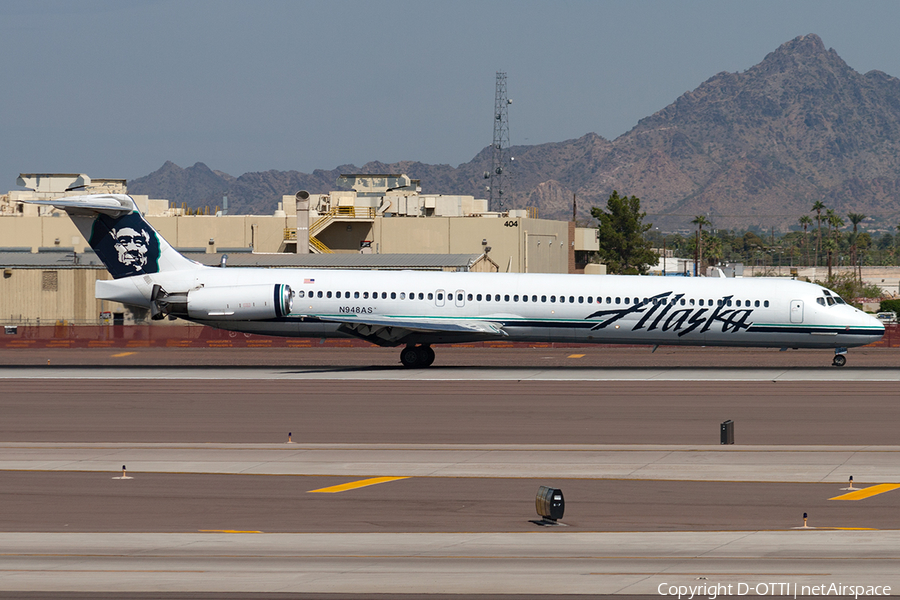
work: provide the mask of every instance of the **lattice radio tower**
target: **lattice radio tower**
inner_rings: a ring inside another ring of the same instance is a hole
[[[507,96],[506,72],[496,72],[496,82],[491,172],[485,174],[485,178],[489,178],[489,210],[499,212],[503,210],[503,178],[510,175],[508,167],[511,166],[511,161],[508,157],[509,149],[509,135],[508,108],[512,101]]]

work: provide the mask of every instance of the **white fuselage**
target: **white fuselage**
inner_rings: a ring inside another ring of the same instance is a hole
[[[191,319],[215,327],[258,334],[305,337],[350,337],[346,324],[358,319],[385,318],[400,322],[465,323],[474,321],[496,324],[503,330],[495,338],[515,341],[835,348],[864,345],[879,340],[885,330],[879,321],[847,304],[817,285],[779,278],[706,278],[397,271],[369,271],[259,268],[206,268],[184,271],[172,271],[97,283],[97,297],[148,307],[153,283],[173,293],[204,287],[223,289],[262,284],[288,284],[294,293],[291,314],[267,320],[237,320],[212,317]],[[471,334],[412,330],[403,337],[382,339],[383,345],[444,343],[487,339],[483,331]]]

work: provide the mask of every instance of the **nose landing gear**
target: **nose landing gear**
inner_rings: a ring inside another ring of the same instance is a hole
[[[435,361],[435,351],[428,345],[418,345],[416,346],[406,346],[401,352],[400,358],[403,366],[412,368],[415,367],[428,367]]]
[[[835,354],[832,365],[836,367],[843,367],[846,363],[846,358],[847,348],[835,348]]]

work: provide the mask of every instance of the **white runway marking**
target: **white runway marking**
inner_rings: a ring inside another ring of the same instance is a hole
[[[131,367],[127,366],[82,368],[74,367],[0,367],[0,379],[85,379],[250,380],[343,380],[381,381],[388,380],[423,381],[723,381],[817,381],[900,382],[900,368],[836,368],[832,367],[802,368],[602,368],[568,367],[546,368],[516,367],[503,368],[435,367],[424,369],[408,369],[400,367],[323,367],[296,369],[285,367],[266,367],[258,368],[236,367],[211,368],[151,367]]]
[[[220,444],[37,443],[0,443],[0,470],[78,472],[113,471],[119,464],[128,463],[130,472],[379,477],[566,478],[689,481],[728,481],[844,484],[851,474],[857,483],[877,483],[900,480],[900,446],[740,446],[614,445],[352,444]]]
[[[439,590],[446,594],[507,594],[514,598],[535,594],[658,594],[660,586],[732,585],[732,595],[737,595],[739,583],[748,586],[751,594],[788,596],[806,586],[845,583],[900,587],[900,571],[897,567],[900,531],[827,531],[811,529],[805,531],[598,533],[561,531],[524,533],[382,533],[348,534],[172,533],[168,534],[0,533],[3,561],[0,571],[0,590],[111,592],[273,592],[397,594],[429,594]],[[772,590],[772,582],[784,582],[792,587]]]

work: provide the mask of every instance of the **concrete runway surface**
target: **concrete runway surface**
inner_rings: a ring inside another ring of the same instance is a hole
[[[641,349],[450,349],[438,350],[450,374],[434,380],[394,366],[396,350],[360,349],[297,352],[148,350],[17,351],[0,353],[0,507],[0,594],[4,597],[252,597],[260,592],[306,598],[535,596],[620,594],[657,596],[660,585],[748,585],[751,593],[774,593],[756,584],[819,585],[900,586],[900,489],[883,485],[899,481],[897,350],[856,350],[843,370],[816,364],[831,354],[752,351],[657,352]],[[563,526],[537,527],[533,498],[539,484],[562,488],[567,502]],[[734,419],[736,446],[718,446],[719,423]],[[849,475],[872,495],[839,501]],[[201,378],[167,378],[185,364],[204,365]],[[116,479],[124,462],[132,479]],[[812,529],[799,529],[805,511]],[[519,378],[496,375],[511,369]]]

